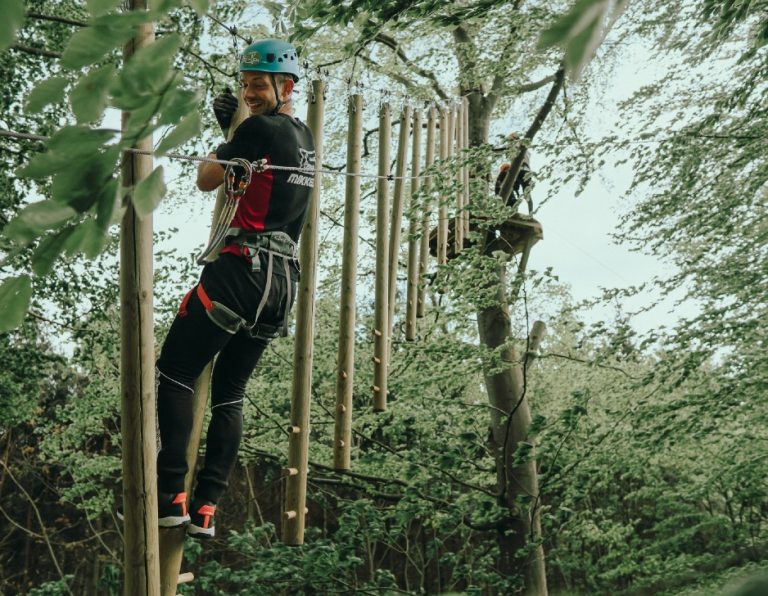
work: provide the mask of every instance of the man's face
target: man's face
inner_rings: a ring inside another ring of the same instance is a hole
[[[273,110],[277,104],[277,98],[276,98],[270,75],[262,72],[255,72],[245,71],[240,73],[240,77],[243,99],[248,106],[251,115],[260,115],[267,114]]]

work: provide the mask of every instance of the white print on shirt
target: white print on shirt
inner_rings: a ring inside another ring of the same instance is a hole
[[[299,169],[307,171],[314,171],[315,167],[315,151],[310,151],[299,148]],[[314,187],[314,175],[309,176],[297,173],[293,173],[287,178],[287,183],[310,187]]]

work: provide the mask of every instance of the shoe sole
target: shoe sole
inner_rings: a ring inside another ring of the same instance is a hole
[[[198,539],[207,540],[213,538],[215,535],[215,528],[203,528],[194,524],[195,523],[190,523],[187,527],[187,534],[192,537]]]
[[[158,519],[158,526],[167,529],[176,528],[186,526],[190,523],[190,518],[187,514],[186,516],[170,516]],[[121,511],[117,511],[116,516],[120,522],[124,522],[124,516]]]
[[[190,519],[189,514],[185,516],[168,516],[163,518],[159,518],[158,523],[159,527],[164,528],[175,528],[185,526],[190,523]]]

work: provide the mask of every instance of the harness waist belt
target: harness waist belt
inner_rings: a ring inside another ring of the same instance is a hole
[[[254,233],[244,232],[238,228],[230,228],[227,234],[227,244],[246,245],[250,248],[255,249],[263,249],[293,259],[298,259],[298,246],[288,234],[284,232],[274,232]]]

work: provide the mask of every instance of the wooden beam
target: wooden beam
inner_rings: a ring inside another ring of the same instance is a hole
[[[401,114],[393,198],[391,212],[391,218],[389,240],[389,284],[388,307],[388,321],[390,337],[390,350],[391,348],[391,340],[394,329],[394,315],[396,304],[397,278],[399,266],[399,258],[406,183],[404,178],[407,174],[408,150],[408,143],[410,132],[412,108],[406,104]]]
[[[154,596],[160,593],[160,573],[158,561],[158,529],[156,463],[156,438],[153,307],[153,243],[151,214],[142,219],[138,219],[129,194],[121,226],[120,244],[121,384],[121,412],[124,534],[124,595],[129,596]],[[130,189],[152,172],[153,160],[151,156],[124,152],[122,164],[122,186]],[[154,42],[154,24],[140,24],[134,37],[124,47],[124,61],[128,61],[136,52]],[[128,7],[131,11],[146,11],[146,0],[130,0]],[[152,135],[133,145],[139,149],[152,150]],[[130,113],[122,112],[123,131],[127,128]]]
[[[339,339],[337,366],[336,403],[334,441],[334,468],[338,470],[349,470],[351,465],[351,447],[353,397],[356,303],[356,279],[358,255],[360,195],[360,176],[347,176],[346,181],[340,306]],[[356,94],[349,97],[348,114],[347,167],[348,172],[357,174],[361,173],[362,149],[362,123],[363,101],[362,95]]]
[[[322,179],[319,172],[315,172],[314,184],[310,199],[310,205],[302,234],[300,246],[300,265],[302,273],[297,297],[299,301],[296,322],[296,334],[294,346],[294,374],[291,399],[291,425],[299,431],[289,433],[288,467],[298,470],[298,474],[286,477],[285,510],[298,512],[295,517],[283,520],[282,537],[286,544],[296,546],[303,545],[305,528],[309,433],[310,421],[309,416],[311,392],[314,326],[314,296],[315,290],[319,203]],[[314,80],[312,84],[311,98],[308,107],[307,123],[312,132],[315,144],[315,165],[318,170],[322,164],[325,85],[324,81]]]
[[[418,207],[418,196],[420,188],[421,158],[421,144],[422,114],[418,110],[414,112],[413,123],[411,170],[412,175],[410,188],[411,200],[409,223],[407,279],[405,341],[415,341],[417,333],[416,325],[418,301],[419,277],[419,228],[422,218],[421,211]]]
[[[426,287],[425,282],[429,261],[430,216],[432,205],[429,198],[433,182],[431,175],[426,177],[425,181],[423,213],[419,253],[419,284],[417,308],[417,317],[423,317],[425,313],[425,299]],[[434,165],[436,135],[437,115],[435,107],[429,107],[428,114],[425,156],[425,171]]]
[[[385,411],[387,402],[387,385],[389,322],[389,310],[388,306],[389,284],[388,234],[387,229],[389,217],[389,172],[391,132],[391,122],[390,107],[387,102],[381,105],[379,121],[379,138],[378,173],[380,177],[377,184],[376,255],[374,343],[374,356],[380,360],[374,364],[373,407],[375,411]]]

